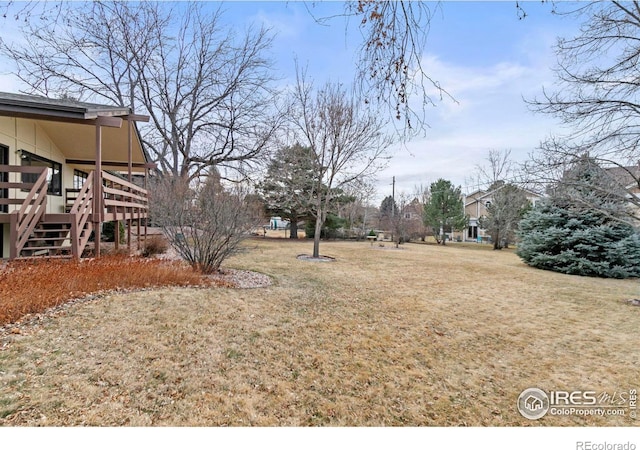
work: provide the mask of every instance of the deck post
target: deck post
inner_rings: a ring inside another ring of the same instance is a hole
[[[94,230],[94,251],[95,257],[100,257],[101,229],[103,205],[102,192],[102,176],[101,172],[102,158],[101,145],[102,135],[99,121],[96,125],[96,158],[94,178],[93,189],[93,211],[92,218]]]
[[[130,117],[127,118],[128,142],[128,182],[132,184],[132,149],[133,145],[132,140],[132,121]],[[127,219],[127,245],[128,253],[131,254],[131,219]],[[127,218],[132,212],[131,210],[128,215],[125,207],[125,213]]]
[[[115,220],[114,231],[114,246],[115,250],[119,250],[120,246],[120,235],[119,231],[120,227],[120,222],[118,219],[116,222]]]
[[[81,256],[81,251],[79,245],[79,236],[78,223],[77,214],[73,213],[71,221],[71,240],[72,256],[79,259]]]
[[[145,248],[147,243],[148,231],[149,215],[148,200],[147,202],[147,206],[146,217],[144,223],[144,238]],[[148,191],[148,183],[147,183],[149,175],[149,169],[145,168],[144,184],[144,189]],[[148,193],[147,195],[147,200],[148,198]]]
[[[18,214],[14,212],[9,214],[10,222],[10,233],[9,244],[10,250],[9,259],[14,260],[18,256],[17,252],[18,240],[18,229],[17,231],[18,223]]]

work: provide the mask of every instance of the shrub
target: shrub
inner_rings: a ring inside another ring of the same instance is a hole
[[[118,222],[104,222],[102,230],[102,234],[106,242],[115,242],[115,224]],[[124,242],[125,238],[125,228],[123,222],[119,222],[120,242]]]
[[[26,314],[39,313],[72,299],[82,297],[92,293],[116,289],[131,289],[161,286],[186,286],[210,284],[210,280],[204,278],[189,267],[176,262],[136,258],[114,255],[92,260],[56,260],[12,261],[0,273],[0,325],[16,321]]]
[[[321,229],[321,239],[329,239],[344,238],[344,231],[343,229],[346,224],[346,219],[341,218],[335,214],[329,213]],[[314,238],[315,234],[315,221],[308,221],[305,226],[305,234],[307,238]]]
[[[185,179],[167,177],[156,180],[151,192],[150,211],[153,221],[159,225],[173,248],[193,267],[208,274],[217,272],[225,259],[238,251],[240,243],[250,235],[252,230],[262,222],[261,211],[251,202],[247,201],[247,194],[240,185],[226,190],[221,184],[219,178],[212,174],[200,185],[194,185]]]
[[[143,256],[148,257],[156,255],[165,253],[168,249],[169,245],[167,240],[164,236],[160,235],[152,235],[147,238],[143,252]]]

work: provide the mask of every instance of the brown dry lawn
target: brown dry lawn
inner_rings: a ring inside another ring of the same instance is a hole
[[[627,417],[546,417],[534,422],[522,418],[516,408],[516,399],[524,388],[619,391],[638,387],[640,309],[624,302],[640,296],[638,280],[606,280],[563,275],[528,268],[511,251],[493,252],[482,246],[405,245],[404,250],[374,247],[365,242],[332,242],[321,244],[322,253],[336,257],[336,262],[301,262],[295,256],[312,250],[309,241],[249,240],[246,252],[229,260],[228,267],[261,271],[275,280],[270,288],[243,290],[223,288],[171,288],[133,293],[111,294],[94,301],[78,304],[11,339],[0,353],[0,425],[197,426],[387,426],[463,425],[478,426],[622,426],[638,424]]]

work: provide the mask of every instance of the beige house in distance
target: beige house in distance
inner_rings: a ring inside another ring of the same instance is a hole
[[[149,120],[146,116],[133,115],[128,108],[0,92],[0,258],[7,259],[38,257],[80,257],[93,230],[100,230],[103,222],[118,221],[128,223],[127,243],[130,249],[132,226],[137,225],[139,235],[141,222],[148,216],[147,192],[138,180],[143,179],[153,165],[148,162],[135,122]],[[100,256],[100,232],[95,234],[95,255]]]
[[[490,191],[478,190],[469,194],[464,197],[465,213],[469,218],[468,228],[462,233],[454,233],[454,239],[459,238],[464,241],[475,241],[479,242],[488,240],[489,236],[486,232],[480,225],[480,218],[487,215],[487,208],[491,203],[495,190]],[[534,207],[538,201],[543,198],[542,195],[526,190],[526,197]]]

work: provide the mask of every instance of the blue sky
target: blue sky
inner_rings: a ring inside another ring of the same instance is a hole
[[[490,149],[511,149],[513,158],[522,162],[548,134],[561,130],[558,123],[551,118],[532,114],[522,99],[540,95],[543,86],[552,87],[554,81],[551,68],[556,60],[552,48],[558,35],[576,32],[577,25],[551,13],[551,5],[535,2],[522,2],[527,13],[525,20],[519,20],[515,1],[478,2],[456,2],[441,2],[432,21],[423,59],[427,72],[455,97],[457,103],[446,99],[429,108],[427,114],[428,129],[426,135],[415,138],[405,146],[396,146],[392,151],[393,157],[388,168],[378,175],[378,201],[391,193],[391,179],[396,176],[396,193],[404,191],[410,194],[417,184],[427,185],[441,176],[471,191],[474,186],[466,186],[477,165],[483,163]],[[327,80],[348,82],[352,79],[356,53],[360,40],[356,22],[352,20],[348,28],[344,18],[337,17],[322,26],[315,23],[309,11],[317,17],[326,17],[343,11],[343,2],[331,2],[306,6],[299,2],[239,2],[231,7],[253,12],[245,17],[245,21],[262,21],[277,31],[274,50],[285,78],[294,76],[293,57],[309,67],[309,71],[319,83]]]
[[[410,193],[417,184],[428,184],[441,177],[471,190],[466,181],[473,175],[476,165],[483,163],[490,149],[511,149],[514,160],[523,161],[549,133],[562,131],[559,124],[551,118],[532,114],[522,100],[540,95],[543,87],[553,87],[552,67],[555,61],[552,49],[556,36],[574,33],[578,25],[551,13],[551,5],[538,2],[521,2],[528,15],[524,20],[519,20],[515,0],[492,2],[478,1],[474,2],[450,1],[441,2],[433,19],[423,57],[423,64],[429,74],[454,96],[458,103],[446,99],[429,108],[426,117],[430,127],[424,136],[417,137],[403,147],[399,145],[391,149],[392,158],[388,168],[379,173],[377,202],[391,193],[391,177],[396,176],[396,193],[404,191]],[[237,27],[246,27],[252,24],[264,24],[274,31],[273,60],[284,85],[295,77],[294,57],[308,67],[310,76],[320,84],[328,80],[348,83],[352,80],[360,37],[356,21],[352,20],[348,27],[345,18],[337,17],[320,26],[313,17],[328,17],[343,12],[343,2],[318,2],[314,3],[261,1],[257,2],[227,2],[222,6],[226,11],[224,18]],[[10,72],[5,71],[0,74],[0,91],[17,91],[20,86]],[[5,33],[14,26],[10,19],[4,19]],[[220,3],[211,2],[215,8]]]

